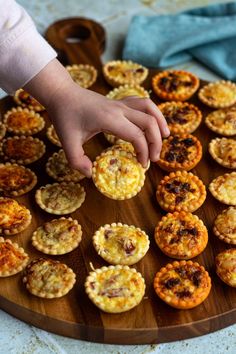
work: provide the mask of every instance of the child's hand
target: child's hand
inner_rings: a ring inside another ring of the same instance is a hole
[[[69,162],[74,168],[78,169],[84,174],[89,177],[91,176],[92,163],[84,153],[83,144],[99,132],[107,132],[115,135],[124,140],[131,142],[134,146],[140,162],[145,167],[148,160],[154,161],[158,160],[162,144],[162,140],[161,136],[169,136],[169,130],[166,122],[163,116],[154,103],[149,99],[129,97],[119,101],[111,100],[97,93],[82,88],[75,84],[68,75],[62,72],[66,80],[58,84],[54,74],[53,78],[56,82],[54,85],[49,82],[44,82],[41,71],[41,78],[36,78],[37,82],[27,84],[25,88],[37,99],[44,104],[55,127],[64,149]],[[43,87],[38,94],[38,86],[46,85],[46,89],[47,97],[42,93]],[[57,70],[66,70],[58,63]],[[50,88],[55,85],[56,89]]]

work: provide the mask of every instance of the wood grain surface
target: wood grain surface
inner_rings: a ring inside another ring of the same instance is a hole
[[[236,290],[224,284],[215,273],[214,257],[219,252],[230,247],[219,240],[212,234],[212,226],[215,218],[226,206],[215,200],[208,192],[206,201],[196,213],[203,221],[209,230],[209,242],[205,251],[194,260],[205,266],[211,276],[213,285],[209,297],[199,306],[190,310],[177,310],[168,306],[157,297],[153,289],[153,278],[160,267],[174,260],[164,255],[158,248],[154,240],[154,227],[165,213],[159,206],[155,198],[156,185],[165,174],[154,162],[147,173],[145,184],[140,193],[130,200],[116,201],[105,197],[97,191],[91,180],[86,179],[81,182],[87,192],[85,202],[77,211],[71,214],[82,226],[83,234],[82,241],[79,247],[67,255],[49,257],[65,263],[73,269],[77,277],[77,282],[69,294],[59,299],[41,299],[29,294],[22,283],[22,274],[0,279],[0,307],[14,316],[36,326],[65,336],[103,343],[136,344],[167,342],[202,335],[219,329],[236,322]],[[135,308],[123,314],[106,314],[93,305],[84,292],[84,281],[90,270],[90,261],[97,268],[108,264],[96,254],[92,244],[92,234],[104,223],[120,222],[135,225],[144,230],[150,236],[150,248],[144,259],[134,266],[144,277],[147,285],[145,299]],[[51,44],[59,50],[63,64],[91,62],[98,68],[99,76],[92,89],[104,95],[111,89],[104,80],[101,72],[101,61],[100,56],[105,46],[105,34],[101,26],[96,23],[82,19],[61,20],[47,31],[47,38]],[[47,148],[46,154],[38,161],[29,166],[38,175],[38,183],[34,190],[21,197],[15,198],[30,209],[33,216],[31,225],[23,232],[10,238],[25,248],[31,259],[45,256],[31,246],[31,233],[45,221],[54,219],[56,217],[41,210],[34,201],[35,190],[40,186],[54,181],[45,173],[45,163],[56,149],[47,139],[45,135],[46,128],[36,136],[43,139]],[[208,142],[215,136],[203,123],[194,134],[199,138],[203,146],[203,157],[199,164],[192,171],[202,179],[207,187],[212,179],[226,172],[226,168],[221,167],[212,159],[207,151]],[[85,149],[92,160],[109,145],[101,133],[86,144]],[[3,113],[14,105],[12,98],[8,97],[0,101],[0,112]],[[210,111],[201,104],[195,96],[190,101],[202,109],[204,116]],[[78,43],[69,43],[65,41],[66,36],[74,37],[79,32],[78,37],[82,40]],[[150,80],[156,71],[150,69],[150,74],[144,85],[146,89],[151,89]],[[43,113],[48,127],[49,121],[46,113]],[[153,101],[158,102],[156,97],[152,95]]]

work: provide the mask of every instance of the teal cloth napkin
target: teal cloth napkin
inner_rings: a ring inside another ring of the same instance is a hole
[[[147,67],[160,68],[164,68],[185,62],[193,58],[198,60],[225,78],[231,80],[236,80],[236,2],[231,3],[215,5],[184,12],[173,15],[148,16],[134,16],[131,22],[128,32],[123,51],[123,59],[135,61]]]

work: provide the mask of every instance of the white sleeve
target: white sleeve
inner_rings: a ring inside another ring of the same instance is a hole
[[[51,60],[55,58],[57,54],[54,50],[38,32],[31,18],[22,7],[13,0],[0,0],[0,82],[0,87],[9,94],[14,93],[18,88],[22,87],[44,68]]]

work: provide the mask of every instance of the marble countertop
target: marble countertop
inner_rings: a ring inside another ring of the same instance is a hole
[[[209,354],[236,354],[236,325],[231,326],[222,330],[197,338],[175,342],[156,345],[134,345],[130,346],[118,345],[105,345],[81,341],[63,337],[47,332],[26,324],[14,318],[0,310],[0,354],[64,354],[68,353],[91,354],[125,354],[129,353],[142,354],[149,353],[178,354],[182,353],[187,354],[200,354],[206,351]],[[150,15],[171,13],[195,7],[227,1],[201,0],[192,1],[182,0],[79,0],[42,0],[38,1],[28,0],[17,0],[23,6],[24,6],[34,19],[40,32],[43,33],[48,26],[55,21],[64,17],[82,16],[91,18],[96,20],[104,25],[108,34],[106,51],[103,56],[104,62],[111,59],[120,58],[122,45],[126,34],[131,17],[137,14]],[[219,77],[205,68],[194,62],[189,62],[177,67],[193,71],[201,77],[210,80],[218,79]],[[0,98],[5,94],[0,91]]]

